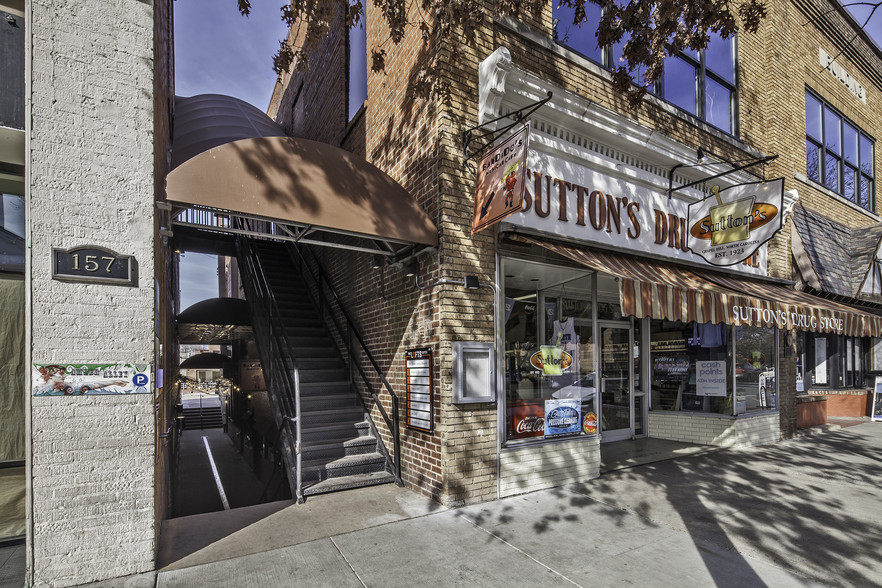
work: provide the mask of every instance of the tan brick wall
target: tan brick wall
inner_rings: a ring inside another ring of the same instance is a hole
[[[504,497],[592,479],[598,477],[600,472],[600,443],[599,438],[588,440],[580,439],[537,445],[528,445],[504,450],[500,453],[499,466],[499,496]]]
[[[649,436],[653,438],[724,447],[742,447],[774,443],[781,439],[779,417],[776,413],[737,418],[706,415],[678,413],[655,412],[649,412]]]

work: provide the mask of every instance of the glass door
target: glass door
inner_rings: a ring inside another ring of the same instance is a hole
[[[602,440],[605,442],[629,439],[633,437],[633,413],[632,408],[633,390],[632,331],[630,323],[601,323],[599,327],[600,335],[600,367],[601,421]]]

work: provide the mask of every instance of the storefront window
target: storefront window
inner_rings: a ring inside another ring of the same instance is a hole
[[[801,365],[808,367],[803,379],[808,382],[800,392],[812,389],[832,389],[861,387],[865,385],[864,362],[863,356],[869,348],[869,343],[860,338],[829,334],[809,333],[800,333],[797,340],[798,344],[798,371]]]
[[[506,261],[506,268],[517,264],[518,272],[507,272],[505,284],[505,341],[506,439],[510,441],[524,439],[595,434],[599,432],[594,372],[593,303],[594,276],[589,272],[550,267],[524,262]],[[560,419],[547,416],[559,408]],[[569,421],[577,417],[575,426]]]
[[[734,327],[735,351],[736,360],[735,371],[735,380],[736,406],[738,414],[777,408],[776,363],[776,329],[748,326]]]
[[[662,410],[704,412],[723,414],[732,414],[731,396],[728,385],[731,368],[727,355],[729,328],[722,324],[673,323],[668,321],[652,320],[650,330],[651,376],[651,410]]]

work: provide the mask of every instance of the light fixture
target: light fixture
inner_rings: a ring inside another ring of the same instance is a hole
[[[410,262],[405,267],[405,273],[406,277],[411,277],[417,274],[419,270],[419,266],[417,262]]]
[[[465,289],[470,290],[475,290],[479,288],[479,284],[477,276],[471,275],[465,275],[464,278],[463,285]]]
[[[699,162],[704,162],[707,158],[707,156],[703,148],[699,147],[697,151],[697,157]]]
[[[379,269],[381,268],[383,264],[383,260],[382,256],[378,254],[374,254],[373,256],[372,265],[371,264],[372,269]]]

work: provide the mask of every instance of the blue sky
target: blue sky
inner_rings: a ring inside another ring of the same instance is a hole
[[[177,95],[184,96],[206,93],[218,93],[235,96],[265,111],[268,106],[277,78],[272,69],[272,56],[278,49],[278,44],[286,35],[286,27],[280,18],[279,8],[284,0],[253,0],[251,15],[247,18],[239,15],[236,0],[176,0],[174,4],[175,32],[175,90]],[[199,300],[217,297],[217,256],[189,252],[181,255],[181,311]]]

